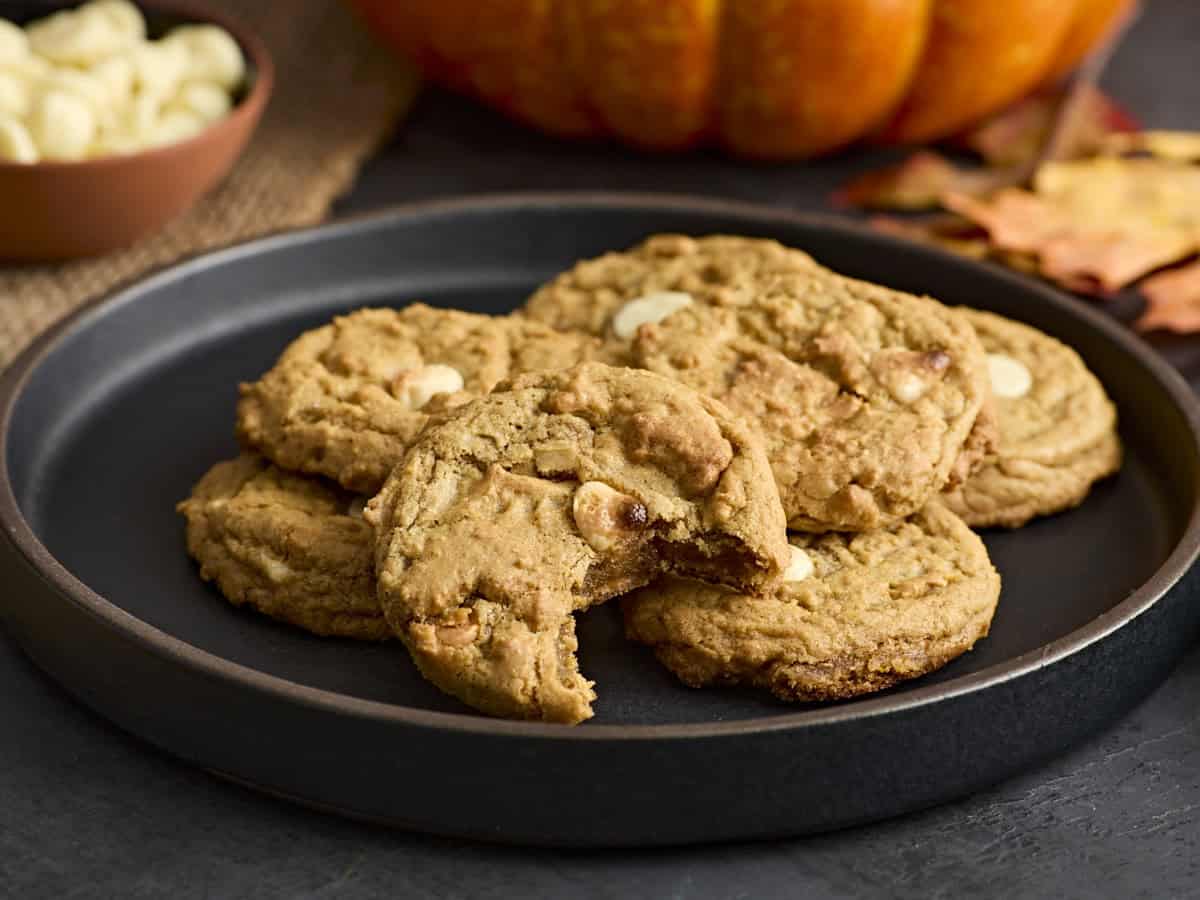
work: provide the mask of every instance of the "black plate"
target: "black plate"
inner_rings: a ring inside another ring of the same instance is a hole
[[[346,814],[438,832],[545,844],[634,845],[796,834],[889,816],[971,791],[1054,754],[1123,712],[1160,680],[1200,627],[1196,578],[1185,577],[1200,545],[1200,443],[1196,405],[1184,381],[1135,339],[1091,309],[1023,278],[832,221],[728,203],[641,196],[538,195],[428,204],[227,250],[163,271],[76,315],[24,354],[0,385],[2,615],[34,661],[103,715],[174,754],[260,788]],[[183,549],[182,525],[171,507],[210,464],[237,452],[231,435],[236,383],[262,373],[289,339],[343,309],[415,299],[493,313],[511,309],[537,283],[577,260],[666,230],[771,235],[847,273],[1021,318],[1074,344],[1107,385],[1119,407],[1128,457],[1120,476],[1099,486],[1079,510],[986,538],[1005,585],[991,637],[942,672],[869,700],[804,708],[787,707],[750,690],[690,691],[657,667],[648,651],[622,641],[615,608],[594,609],[581,620],[582,668],[598,683],[597,717],[577,728],[497,721],[475,715],[422,682],[400,648],[317,639],[231,608],[199,580]]]

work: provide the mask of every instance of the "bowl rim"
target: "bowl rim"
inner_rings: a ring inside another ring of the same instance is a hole
[[[563,208],[680,210],[754,218],[756,222],[824,229],[924,256],[931,265],[979,266],[1009,287],[1080,318],[1148,370],[1181,415],[1200,449],[1200,402],[1182,375],[1143,341],[1111,317],[1062,292],[1020,274],[869,229],[866,225],[836,215],[795,211],[739,201],[663,193],[566,191],[501,193],[453,197],[399,204],[314,227],[276,234],[202,254],[165,267],[84,304],[32,342],[0,376],[0,526],[13,549],[54,591],[139,646],[185,669],[273,700],[353,718],[431,730],[573,742],[712,740],[830,726],[848,720],[881,717],[941,703],[1027,677],[1109,637],[1159,603],[1185,576],[1200,555],[1200,502],[1196,503],[1168,555],[1145,581],[1102,615],[1041,647],[952,680],[915,688],[901,695],[867,697],[839,704],[731,721],[666,724],[586,724],[582,727],[491,718],[478,713],[443,712],[362,698],[304,684],[231,661],[163,631],[119,607],[72,574],[37,537],[18,505],[8,469],[7,447],[16,407],[26,383],[56,347],[99,315],[140,299],[158,284],[273,250],[384,229],[397,220],[506,210]]]
[[[274,62],[264,42],[239,19],[187,0],[135,0],[135,5],[143,12],[172,14],[199,24],[217,25],[229,32],[243,50],[254,74],[247,94],[224,116],[186,139],[130,153],[116,153],[76,160],[45,160],[34,163],[20,163],[0,159],[0,176],[12,177],[19,173],[44,173],[51,175],[80,172],[88,168],[96,169],[141,163],[153,159],[163,159],[213,139],[220,134],[257,117],[273,93],[275,80]],[[63,2],[47,7],[46,14],[82,6],[84,2]]]

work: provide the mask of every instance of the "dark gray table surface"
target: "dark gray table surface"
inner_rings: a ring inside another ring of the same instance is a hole
[[[1200,647],[1193,648],[1166,682],[1123,721],[1045,766],[962,801],[877,825],[802,840],[643,852],[573,852],[526,850],[439,839],[363,826],[293,807],[216,780],[131,739],[82,707],[31,666],[8,638],[0,638],[0,897],[326,898],[387,896],[816,897],[1173,897],[1200,896]],[[357,212],[405,200],[474,192],[525,189],[626,189],[701,193],[814,209],[846,174],[877,162],[880,155],[862,154],[801,166],[746,166],[707,155],[655,159],[609,147],[563,145],[521,130],[454,98],[430,92],[397,138],[368,167],[339,212]],[[1200,50],[1200,11],[1191,0],[1149,0],[1149,7],[1107,73],[1107,87],[1150,125],[1200,129],[1200,83],[1193,64]],[[1164,350],[1197,381],[1200,374],[1200,340],[1163,341]]]

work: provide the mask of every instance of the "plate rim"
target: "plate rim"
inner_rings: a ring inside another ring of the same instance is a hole
[[[340,715],[433,730],[578,742],[718,739],[821,727],[893,715],[991,689],[1062,662],[1115,633],[1159,602],[1187,573],[1200,555],[1200,503],[1195,504],[1177,543],[1152,575],[1121,601],[1085,625],[1031,651],[950,680],[911,689],[900,695],[870,697],[838,704],[729,721],[658,724],[586,724],[582,727],[489,718],[475,713],[443,712],[361,698],[303,684],[226,659],[152,626],[108,600],[66,569],[37,537],[18,507],[8,469],[8,443],[15,408],[32,374],[60,344],[98,318],[137,300],[161,283],[277,249],[369,233],[406,219],[472,213],[572,207],[710,213],[846,234],[927,257],[931,264],[985,269],[989,276],[1082,319],[1146,368],[1184,416],[1200,453],[1200,402],[1182,375],[1143,341],[1111,317],[1054,288],[998,266],[963,258],[941,249],[873,231],[852,219],[827,213],[799,211],[746,202],[680,194],[625,191],[540,191],[493,193],[442,198],[392,205],[312,227],[277,233],[194,255],[154,268],[91,299],[34,339],[0,374],[0,523],[9,542],[34,573],[74,606],[155,655],[191,671],[274,699]]]

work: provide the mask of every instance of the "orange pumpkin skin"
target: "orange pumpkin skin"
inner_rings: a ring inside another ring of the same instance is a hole
[[[576,76],[585,102],[594,112],[607,131],[627,141],[650,148],[688,147],[702,138],[710,116],[708,102],[713,93],[717,59],[716,50],[717,0],[570,0],[560,5],[566,15],[564,32],[571,69]]]
[[[1076,3],[1056,0],[937,0],[927,45],[903,104],[882,133],[884,140],[903,142],[925,142],[951,134],[1014,101],[1042,81],[1074,17]]]
[[[796,158],[820,154],[850,142],[878,123],[903,97],[925,39],[930,0],[727,0],[721,47],[723,65],[717,117],[719,140],[738,155],[768,158]]]
[[[654,150],[682,150],[702,144],[721,144],[736,155],[772,159],[802,158],[824,153],[864,137],[893,142],[925,142],[956,133],[1073,66],[1133,0],[401,0],[349,0],[382,37],[413,59],[435,81],[476,96],[512,116],[556,135],[575,137],[611,136]]]

